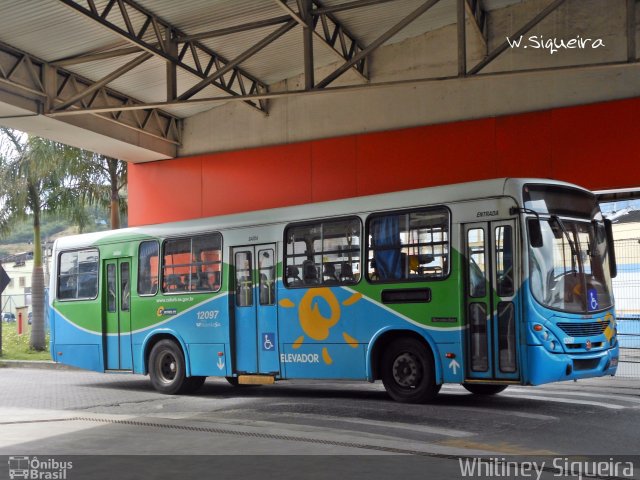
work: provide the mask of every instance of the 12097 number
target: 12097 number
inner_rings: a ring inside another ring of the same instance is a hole
[[[206,311],[201,311],[197,312],[197,319],[200,320],[206,320],[217,319],[219,312],[218,310],[208,310]]]

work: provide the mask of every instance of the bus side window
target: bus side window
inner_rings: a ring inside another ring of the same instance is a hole
[[[158,272],[159,250],[158,242],[154,241],[145,241],[140,243],[138,257],[138,282],[137,286],[139,295],[156,295],[158,287]]]

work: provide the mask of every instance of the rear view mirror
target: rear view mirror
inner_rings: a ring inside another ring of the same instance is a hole
[[[543,246],[543,240],[540,222],[538,218],[529,218],[527,224],[528,222],[528,231],[529,235],[530,245],[535,248],[539,248]]]
[[[607,240],[607,246],[609,257],[609,265],[611,279],[617,277],[617,266],[616,262],[614,241],[613,237],[612,224],[611,220],[607,219],[604,219],[604,222]]]

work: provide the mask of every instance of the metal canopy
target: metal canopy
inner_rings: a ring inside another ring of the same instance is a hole
[[[36,103],[38,113],[53,117],[89,115],[180,145],[181,119],[228,101],[240,101],[260,113],[268,114],[270,98],[374,87],[382,85],[368,75],[368,60],[376,49],[448,25],[457,24],[457,75],[415,81],[432,81],[477,75],[497,75],[505,72],[484,73],[487,66],[509,48],[506,42],[489,49],[487,21],[492,11],[526,0],[190,0],[184,3],[173,0],[42,0],[35,2],[4,0],[0,20],[0,91]],[[492,32],[493,38],[524,35],[567,0],[550,0],[527,22],[511,32]],[[635,0],[627,0],[627,17],[622,28],[628,33],[627,62],[636,62],[635,29]],[[271,92],[269,85],[302,74],[305,85],[299,89]],[[476,41],[487,55],[477,65],[467,65],[467,46]],[[321,78],[315,78],[319,67],[330,68]]]

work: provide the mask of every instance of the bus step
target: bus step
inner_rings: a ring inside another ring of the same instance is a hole
[[[275,377],[271,375],[238,375],[238,383],[242,385],[266,385],[275,383]]]

